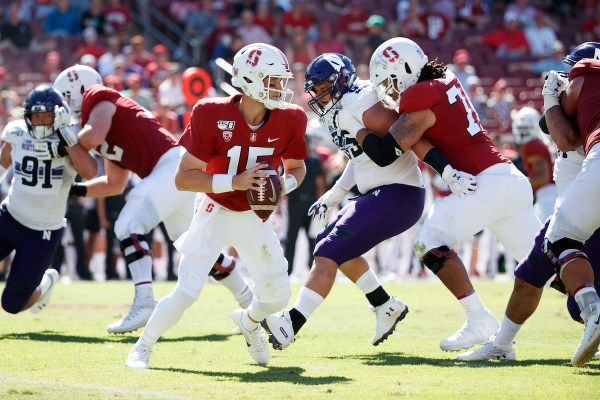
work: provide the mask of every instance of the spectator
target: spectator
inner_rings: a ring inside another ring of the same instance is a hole
[[[42,73],[44,73],[46,77],[48,82],[52,82],[61,71],[62,73],[61,58],[60,54],[56,51],[51,51],[47,53],[45,62],[41,69]]]
[[[223,36],[226,35],[232,36],[235,32],[236,28],[229,23],[229,19],[227,14],[223,12],[219,12],[216,16],[216,25],[206,37],[202,47],[202,51],[204,52],[203,59],[207,60],[210,59],[216,47],[221,41]]]
[[[318,23],[318,39],[314,41],[315,54],[321,54],[330,52],[344,54],[345,52],[345,44],[335,36],[333,31],[334,27],[331,21],[324,20]]]
[[[5,67],[1,66],[0,67],[0,92],[3,92],[10,89],[10,85],[7,83],[6,76],[7,71]]]
[[[427,1],[427,7],[425,13],[421,14],[420,18],[426,30],[426,37],[438,44],[441,42],[447,42],[451,36],[451,26],[448,17],[442,13],[436,10],[436,2],[431,0]]]
[[[366,23],[368,30],[365,46],[363,47],[362,56],[361,62],[367,64],[369,63],[372,53],[383,43],[387,40],[387,36],[384,32],[385,19],[381,16],[375,14],[370,16]]]
[[[91,0],[89,7],[81,16],[80,21],[80,25],[82,32],[87,28],[94,28],[98,35],[103,37],[105,33],[106,18],[104,14],[104,5],[102,0]]]
[[[145,50],[144,37],[140,35],[136,35],[130,38],[130,43],[131,47],[132,45],[134,62],[143,68],[146,68],[148,64],[154,60],[154,55]]]
[[[121,42],[119,36],[115,35],[110,35],[107,40],[107,45],[108,49],[98,60],[98,71],[102,77],[114,74],[114,64],[116,57],[121,56],[121,50],[120,52]]]
[[[152,53],[155,57],[155,61],[150,62],[145,69],[146,78],[149,82],[152,89],[158,89],[159,85],[168,77],[170,68],[169,55],[169,51],[167,47],[159,43],[152,48]]]
[[[279,38],[281,35],[281,26],[280,22],[276,16],[274,12],[272,12],[267,1],[259,1],[256,8],[256,12],[254,18],[254,23],[262,27],[266,30],[268,34],[275,38]]]
[[[153,115],[162,126],[173,135],[177,136],[182,133],[182,129],[180,126],[178,116],[176,112],[174,112],[168,99],[162,97],[158,102],[156,107],[152,111]]]
[[[316,56],[316,53],[313,45],[308,38],[307,32],[302,27],[296,27],[290,35],[284,51],[288,58],[290,65],[297,63],[301,63],[305,66],[309,64]]]
[[[470,100],[473,107],[480,118],[483,124],[485,124],[487,116],[487,104],[488,98],[482,86],[481,85],[479,77],[475,76],[471,76],[466,79],[466,84],[464,85],[467,91]]]
[[[153,104],[152,95],[149,90],[142,88],[142,76],[136,73],[132,73],[127,76],[126,81],[127,89],[121,92],[122,95],[131,99],[147,110],[152,110]]]
[[[511,113],[514,107],[514,97],[511,90],[508,86],[507,82],[504,78],[500,78],[496,82],[493,87],[489,97],[487,106],[488,110],[488,116],[491,118],[495,118],[499,123],[502,130],[509,131],[512,121]]]
[[[457,24],[466,26],[470,31],[483,31],[488,26],[490,19],[490,11],[488,5],[482,0],[470,0],[465,2],[464,6],[458,10],[457,20]]]
[[[130,74],[138,74],[142,77],[144,77],[144,68],[135,62],[135,56],[132,45],[128,45],[123,48],[124,61],[123,70],[123,82],[126,84]]]
[[[600,41],[600,3],[598,3],[595,8],[594,14],[588,18],[583,21],[580,31],[577,34],[580,43],[591,41]]]
[[[79,58],[85,54],[89,54],[93,55],[96,59],[100,58],[106,51],[105,47],[98,43],[98,36],[96,31],[94,27],[89,27],[84,29],[82,33],[83,43],[77,47],[74,54],[75,58]]]
[[[365,12],[362,4],[362,0],[352,0],[349,11],[338,18],[337,23],[337,29],[339,37],[344,40],[347,46],[352,52],[349,56],[351,59],[360,57],[359,49],[361,49],[365,42],[367,31],[366,22],[369,18],[369,14]],[[358,53],[359,53],[354,58],[354,53]]]
[[[12,3],[8,9],[8,16],[7,21],[0,26],[0,49],[8,48],[12,50],[25,49],[31,46],[33,39],[33,33],[30,25],[21,19],[18,3]]]
[[[178,25],[183,28],[185,27],[185,23],[186,17],[199,9],[198,5],[195,0],[178,0],[170,2],[169,11],[170,14]]]
[[[255,43],[264,43],[271,44],[273,41],[272,37],[268,34],[266,30],[260,26],[254,23],[254,13],[250,10],[247,9],[242,12],[241,17],[241,24],[237,30],[237,34],[242,38],[244,45]]]
[[[185,32],[200,43],[204,40],[207,35],[217,26],[217,17],[212,7],[213,3],[212,0],[200,0],[200,9],[189,14],[185,21]]]
[[[408,10],[407,17],[401,21],[401,29],[405,37],[413,39],[422,38],[426,36],[426,25],[422,22],[420,17],[421,13],[417,4],[413,3]]]
[[[300,28],[307,32],[312,27],[313,23],[313,17],[305,8],[303,0],[292,0],[292,7],[290,11],[284,13],[282,17],[282,28],[287,37],[289,37],[297,32],[296,28]],[[309,61],[312,61],[312,57]]]
[[[452,71],[457,77],[459,81],[466,90],[468,78],[474,76],[476,77],[477,75],[475,68],[470,64],[470,56],[468,50],[464,49],[459,49],[455,51],[453,58],[453,64],[447,64],[448,70]]]
[[[124,83],[125,79],[125,57],[121,55],[114,57],[113,69],[114,67],[113,73],[107,75],[103,77],[103,81],[107,87],[109,87],[119,92],[125,89]]]
[[[231,15],[232,19],[240,19],[244,11],[250,10],[254,15],[256,12],[256,0],[238,0],[233,2],[234,3],[233,9]]]
[[[56,6],[48,15],[44,23],[44,32],[51,36],[70,36],[78,34],[80,30],[79,18],[77,14],[69,5],[69,0],[56,0]]]
[[[504,15],[506,20],[506,16],[515,16],[517,20],[521,27],[526,28],[530,27],[534,25],[535,21],[536,14],[540,12],[537,8],[530,4],[529,5],[529,0],[515,0],[515,2],[508,5],[506,9]]]
[[[508,72],[513,73],[517,71],[528,71],[535,75],[540,76],[552,70],[560,71],[564,70],[569,71],[572,67],[562,62],[562,60],[565,55],[565,50],[563,45],[560,41],[556,41],[553,45],[553,52],[551,56],[534,62],[516,62],[508,64],[506,68]]]
[[[94,69],[97,69],[97,58],[91,54],[85,54],[83,55],[82,55],[79,61],[79,64],[87,66]]]
[[[538,12],[535,17],[535,22],[524,30],[530,49],[530,55],[537,58],[542,58],[551,56],[553,52],[553,46],[557,40],[557,37],[555,32],[548,20],[548,18],[545,14]]]
[[[513,59],[521,57],[525,55],[529,52],[529,45],[523,29],[520,28],[516,15],[507,13],[504,18],[504,27],[496,30],[484,35],[479,35],[467,37],[465,41],[465,46],[470,46],[478,43],[482,43],[493,48],[498,57],[505,57]]]
[[[109,33],[116,33],[122,36],[126,35],[132,20],[131,13],[128,6],[121,4],[121,0],[107,0],[108,5],[104,8],[104,15],[107,23],[106,27]]]
[[[171,63],[168,77],[158,86],[158,94],[159,104],[168,103],[171,108],[177,112],[182,112],[181,108],[184,106],[184,99],[182,83],[182,77],[178,65]]]

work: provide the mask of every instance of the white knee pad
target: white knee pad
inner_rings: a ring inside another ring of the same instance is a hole
[[[182,255],[179,267],[178,281],[175,288],[195,300],[197,300],[202,289],[208,278],[208,272],[201,268],[198,268],[198,264],[200,257]]]

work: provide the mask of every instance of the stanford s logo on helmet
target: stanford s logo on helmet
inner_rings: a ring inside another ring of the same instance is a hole
[[[408,88],[417,83],[423,68],[429,60],[420,47],[410,39],[399,37],[388,40],[379,46],[372,55],[369,66],[370,80],[377,90],[379,100],[383,102],[387,95],[393,97],[395,105],[398,106],[401,94]]]
[[[90,67],[82,65],[74,65],[61,72],[54,81],[54,87],[58,89],[68,101],[73,113],[78,114],[80,113],[81,109],[83,94],[89,87],[95,84],[102,84],[102,79],[97,71]]]
[[[350,59],[344,55],[337,53],[326,53],[317,57],[308,65],[305,77],[304,91],[310,94],[312,98],[308,103],[311,109],[320,117],[328,113],[350,88],[356,79],[356,71]],[[331,82],[331,87],[327,90],[317,93],[314,86],[324,82]],[[324,97],[331,94],[331,100],[323,106],[320,102]]]
[[[232,69],[233,70],[232,85],[241,89],[244,94],[256,101],[263,103],[267,109],[272,109],[276,108],[285,109],[287,105],[291,100],[294,92],[287,88],[289,79],[293,79],[293,75],[289,67],[288,61],[284,54],[277,48],[268,44],[262,43],[255,43],[246,46],[239,50],[234,57]],[[280,79],[281,89],[271,87],[271,79]],[[270,93],[278,93],[278,98],[270,98]],[[267,83],[263,81],[268,78]]]
[[[35,138],[40,140],[51,136],[54,132],[54,116],[55,108],[64,106],[68,109],[63,97],[53,86],[43,84],[36,87],[30,91],[23,105],[24,110],[24,118],[28,129]],[[52,113],[52,122],[48,125],[33,125],[32,120],[32,116],[38,113]]]
[[[600,42],[585,42],[576,47],[571,53],[563,58],[564,63],[572,66],[582,59],[593,59],[600,60]]]

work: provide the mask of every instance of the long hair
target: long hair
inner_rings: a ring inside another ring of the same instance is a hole
[[[447,66],[443,64],[438,62],[436,57],[436,59],[429,62],[425,65],[421,71],[421,74],[418,80],[420,82],[433,79],[442,78],[447,70]]]

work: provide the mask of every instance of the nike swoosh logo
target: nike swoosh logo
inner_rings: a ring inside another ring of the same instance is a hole
[[[268,142],[270,143],[275,141],[279,139],[280,138],[275,138],[271,139],[273,138],[268,138],[267,141]]]
[[[595,322],[595,324],[598,325],[600,324],[600,314],[598,318]]]

